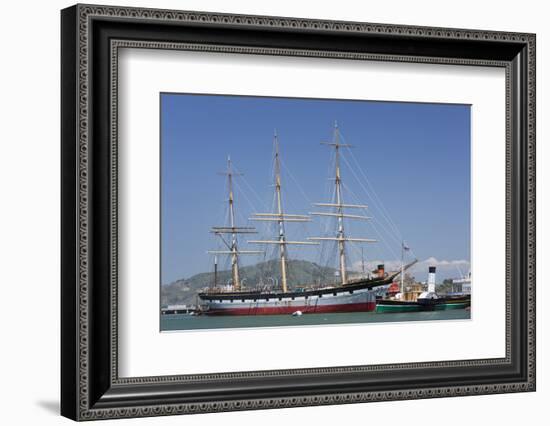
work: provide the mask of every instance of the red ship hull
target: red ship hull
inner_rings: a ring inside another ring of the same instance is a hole
[[[292,314],[299,311],[303,314],[322,313],[335,313],[358,312],[368,312],[376,310],[376,301],[370,302],[313,306],[301,305],[291,306],[274,306],[270,307],[262,306],[254,306],[242,308],[226,308],[220,309],[210,308],[205,314],[214,316],[231,315],[237,316],[242,315],[252,316],[257,315],[277,315]]]

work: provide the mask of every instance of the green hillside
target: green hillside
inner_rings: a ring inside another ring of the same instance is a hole
[[[214,272],[200,273],[188,278],[178,280],[167,285],[161,286],[161,305],[183,304],[192,305],[196,303],[196,295],[199,290],[214,284]],[[334,277],[335,269],[320,266],[315,263],[302,260],[293,260],[288,262],[288,281],[291,287],[295,287],[314,283],[321,279],[325,282]],[[272,285],[274,281],[267,278],[280,276],[280,268],[278,259],[239,268],[239,273],[241,281],[245,287],[255,287],[261,281],[267,285]],[[218,284],[228,283],[231,278],[231,270],[218,271]]]

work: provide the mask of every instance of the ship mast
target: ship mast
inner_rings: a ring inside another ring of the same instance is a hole
[[[240,255],[255,254],[263,254],[263,251],[243,251],[238,249],[238,245],[237,234],[251,234],[256,232],[255,227],[239,227],[235,225],[235,211],[233,185],[233,177],[242,175],[241,173],[237,173],[232,170],[232,165],[231,160],[228,156],[227,165],[227,171],[219,174],[227,176],[228,192],[228,202],[230,222],[230,226],[222,227],[212,227],[211,232],[219,236],[222,241],[228,250],[216,250],[208,251],[209,254],[213,254],[215,257],[216,276],[217,274],[217,255],[222,254],[231,256],[231,267],[233,288],[237,291],[241,289],[241,283],[239,275],[238,259]],[[230,235],[231,239],[228,242],[224,235]]]
[[[281,185],[281,173],[279,149],[279,145],[277,133],[275,132],[273,141],[275,154],[274,159],[274,181],[276,201],[276,213],[257,213],[253,214],[250,220],[255,221],[266,221],[277,222],[278,226],[278,240],[258,240],[248,241],[249,243],[258,244],[275,244],[279,245],[280,270],[281,271],[282,291],[288,292],[287,267],[287,245],[317,245],[318,243],[299,241],[290,241],[286,240],[285,229],[285,222],[309,222],[310,218],[306,215],[288,214],[284,213],[283,209]]]
[[[311,215],[320,216],[330,216],[338,218],[338,224],[336,237],[310,237],[309,240],[320,241],[338,241],[340,278],[342,286],[348,283],[346,264],[346,255],[345,244],[348,242],[360,242],[364,243],[377,241],[373,239],[347,237],[344,231],[344,218],[367,220],[371,218],[365,216],[345,213],[345,208],[355,208],[366,209],[367,205],[349,204],[344,204],[342,194],[342,182],[340,164],[340,149],[344,147],[351,147],[351,145],[340,143],[340,133],[337,123],[335,121],[332,142],[321,142],[321,144],[330,146],[335,149],[335,188],[336,198],[335,203],[315,203],[314,206],[332,208],[336,211],[328,212],[310,212]]]

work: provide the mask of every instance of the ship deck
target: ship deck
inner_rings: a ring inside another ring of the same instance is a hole
[[[334,286],[312,289],[308,289],[300,291],[293,291],[285,292],[279,291],[275,292],[263,291],[237,291],[225,292],[221,291],[217,292],[202,292],[197,296],[204,300],[218,300],[261,299],[265,300],[297,297],[312,296],[327,294],[335,294],[356,291],[354,290],[370,289],[390,284],[400,272],[395,272],[382,279],[373,279],[354,282],[339,286]]]

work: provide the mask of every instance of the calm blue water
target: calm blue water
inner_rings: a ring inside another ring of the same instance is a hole
[[[390,313],[363,312],[353,313],[307,314],[297,317],[289,315],[230,316],[217,316],[165,315],[161,315],[161,331],[236,328],[293,326],[343,324],[420,321],[447,320],[459,320],[470,319],[470,311],[462,309],[448,310],[426,312]]]

